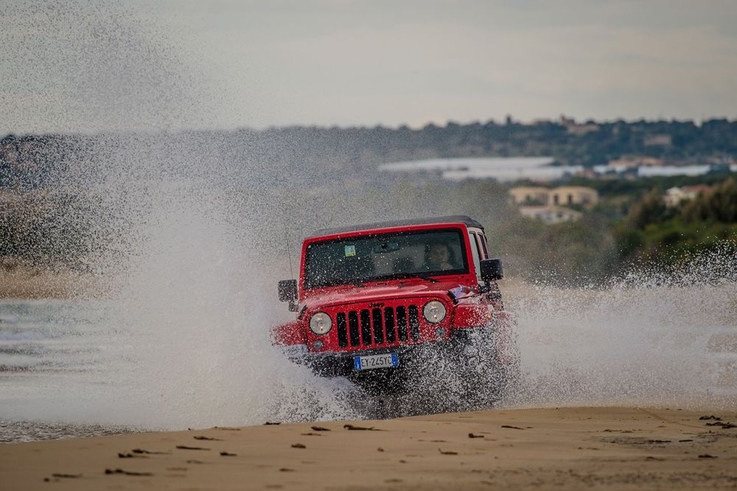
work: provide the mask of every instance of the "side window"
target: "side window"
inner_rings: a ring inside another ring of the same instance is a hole
[[[479,234],[480,240],[481,238],[481,243],[484,255],[486,259],[489,259],[490,257],[487,240],[486,236],[482,234]]]
[[[483,246],[482,239],[480,234],[473,234],[476,240],[477,246],[480,256],[481,259],[488,259],[488,255],[485,250]]]
[[[478,280],[481,281],[480,274],[480,257],[477,242],[476,233],[468,232],[469,236],[469,240],[471,248],[476,275]]]

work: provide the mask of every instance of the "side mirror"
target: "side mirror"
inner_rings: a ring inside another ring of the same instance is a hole
[[[278,290],[279,300],[282,302],[289,302],[289,310],[294,312],[297,311],[297,307],[296,302],[298,297],[297,280],[295,279],[291,279],[289,280],[280,280],[278,283]]]
[[[296,301],[298,296],[297,284],[297,280],[293,279],[288,280],[280,280],[278,283],[278,289],[279,301],[283,302],[292,301]]]
[[[501,259],[495,258],[497,259],[489,259],[480,261],[481,277],[482,281],[487,282],[497,280],[501,280],[503,277],[503,269]]]

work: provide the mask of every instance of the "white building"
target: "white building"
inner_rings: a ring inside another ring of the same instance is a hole
[[[697,185],[669,188],[665,193],[663,199],[667,207],[675,207],[685,201],[688,201],[696,198],[701,194],[705,194],[711,190],[711,186],[705,185]]]
[[[547,224],[553,224],[570,221],[574,221],[580,219],[582,215],[581,212],[567,208],[558,206],[521,206],[519,209],[521,215],[526,217],[540,220]]]
[[[598,203],[599,198],[598,193],[595,189],[581,186],[562,186],[550,189],[543,187],[517,187],[510,189],[509,193],[514,203],[520,205],[530,204],[555,206],[564,205],[571,205],[592,206]]]

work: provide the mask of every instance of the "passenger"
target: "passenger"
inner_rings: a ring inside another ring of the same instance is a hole
[[[456,269],[453,265],[452,252],[446,243],[435,243],[433,244],[427,244],[425,247],[425,269],[432,271],[447,270]]]

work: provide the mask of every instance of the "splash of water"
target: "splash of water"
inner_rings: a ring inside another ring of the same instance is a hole
[[[524,389],[517,402],[524,405],[601,404],[623,404],[733,407],[737,396],[737,284],[734,280],[737,267],[733,258],[717,251],[696,257],[677,271],[666,273],[641,269],[605,288],[564,289],[531,285],[510,295],[512,307],[519,315],[519,332],[523,355]]]
[[[109,77],[83,79],[79,93],[69,94],[72,84],[63,88],[73,110],[89,94],[98,104],[92,110],[112,133],[96,137],[92,149],[74,152],[67,169],[53,176],[55,187],[83,193],[94,202],[94,221],[83,207],[69,215],[73,221],[97,224],[90,238],[89,267],[107,281],[105,301],[89,300],[69,304],[87,319],[79,326],[54,326],[56,332],[90,339],[88,364],[50,374],[34,391],[19,377],[10,382],[16,401],[3,417],[127,425],[148,428],[256,424],[269,420],[313,420],[362,416],[350,402],[358,395],[345,381],[319,379],[285,360],[270,344],[267,328],[291,315],[276,302],[275,281],[292,276],[288,265],[302,235],[321,226],[373,221],[390,213],[453,213],[465,210],[427,209],[426,203],[389,202],[383,194],[341,189],[332,194],[321,187],[294,160],[285,165],[269,159],[271,154],[245,144],[248,134],[124,134],[118,133],[156,110],[187,107],[194,100],[186,79],[179,78],[174,91],[165,93],[166,108],[157,104],[135,113],[108,103],[118,92],[130,97],[154,87],[160,95],[167,70],[176,65],[166,51],[146,49],[148,38],[134,35],[135,44],[122,46],[131,25],[107,17],[87,23],[76,33],[63,22],[76,14],[65,9],[56,25],[92,55],[88,61],[93,75],[130,66],[126,76],[114,77],[112,96],[105,84]],[[734,362],[734,351],[718,351],[729,345],[737,317],[734,259],[716,255],[694,258],[691,272],[666,277],[647,271],[635,271],[627,280],[603,289],[561,289],[539,286],[508,289],[507,303],[518,314],[523,377],[517,405],[595,404],[684,404],[708,397],[715,404],[729,404],[737,390],[728,375]],[[64,71],[73,66],[68,54],[51,68]],[[127,104],[138,108],[157,101],[149,92],[141,101]],[[93,32],[114,32],[99,44]],[[731,279],[725,282],[695,282],[703,277]],[[290,142],[269,141],[272,146]]]
[[[82,256],[74,266],[99,276],[102,292],[88,292],[63,307],[73,309],[77,324],[65,329],[47,319],[20,320],[1,334],[14,343],[17,332],[41,332],[38,344],[8,348],[8,354],[19,360],[13,349],[39,356],[54,351],[54,360],[37,363],[26,359],[6,366],[2,380],[11,395],[0,418],[119,424],[159,428],[221,424],[256,424],[275,417],[319,419],[349,414],[339,399],[345,388],[316,381],[308,372],[297,370],[271,348],[268,327],[287,312],[274,308],[275,278],[289,276],[284,250],[270,224],[283,208],[274,186],[273,169],[240,145],[247,134],[158,133],[165,128],[206,126],[212,100],[207,81],[186,63],[186,55],[170,30],[146,20],[145,13],[97,2],[13,0],[2,12],[0,35],[17,82],[6,86],[13,131],[27,131],[50,100],[66,110],[47,115],[45,130],[64,131],[71,125],[78,130],[107,132],[89,137],[51,137],[42,149],[48,173],[39,181],[20,183],[19,190],[49,190],[58,201],[81,196],[57,224],[66,230],[79,225]],[[52,346],[58,339],[82,337],[87,343]],[[6,309],[23,312],[25,307],[11,304]],[[65,255],[63,245],[52,252]],[[301,172],[289,173],[299,181]]]

